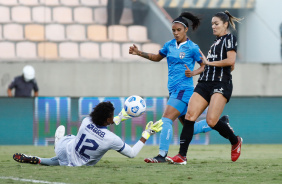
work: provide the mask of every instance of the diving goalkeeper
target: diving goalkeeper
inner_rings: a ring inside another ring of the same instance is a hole
[[[64,136],[65,132],[65,127],[61,125],[57,129],[55,135],[55,150],[56,156],[52,158],[42,158],[35,156],[28,156],[22,153],[16,153],[13,155],[13,159],[18,162],[24,163],[48,165],[57,166],[55,165],[68,166],[84,166],[82,165],[90,166],[95,165],[103,156],[108,150],[114,150],[130,158],[134,158],[140,151],[149,137],[154,134],[162,130],[162,126],[163,122],[160,120],[154,123],[152,121],[148,123],[145,130],[143,131],[142,136],[138,142],[132,147],[125,143],[115,134],[107,129],[107,126],[114,123],[114,108],[112,102],[100,102],[94,109],[89,116],[84,119],[83,120],[76,136],[72,135]]]

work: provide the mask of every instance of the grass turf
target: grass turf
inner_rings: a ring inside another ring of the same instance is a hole
[[[135,159],[130,159],[114,151],[110,151],[102,158],[98,164],[92,167],[85,166],[81,167],[48,166],[25,164],[16,162],[12,159],[12,155],[17,152],[44,157],[54,157],[53,146],[44,147],[28,146],[0,146],[0,183],[32,183],[28,181],[20,181],[9,179],[5,179],[2,177],[10,177],[34,180],[39,180],[51,182],[90,184],[95,183],[118,183],[139,184],[150,183],[150,184],[181,183],[253,183],[257,184],[282,183],[282,144],[272,145],[249,145],[243,144],[241,157],[237,161],[233,163],[230,158],[230,145],[210,145],[206,146],[200,145],[191,145],[189,149],[188,161],[186,165],[154,164],[149,164],[142,161],[146,157],[156,156],[158,150],[158,146],[145,146]],[[171,157],[178,153],[178,146],[171,146],[169,154]]]

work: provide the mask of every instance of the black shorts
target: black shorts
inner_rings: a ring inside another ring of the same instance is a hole
[[[227,99],[227,103],[228,103],[230,99],[232,94],[233,88],[232,80],[228,81],[230,82],[220,82],[202,81],[198,82],[197,86],[195,87],[194,92],[196,92],[199,94],[209,103],[212,95],[215,93],[220,93]]]

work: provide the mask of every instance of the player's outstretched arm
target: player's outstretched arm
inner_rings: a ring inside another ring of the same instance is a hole
[[[132,47],[131,45],[129,49],[129,54],[136,55],[137,55],[144,58],[148,59],[155,62],[158,62],[164,58],[162,55],[158,54],[146,53],[139,50],[138,49],[138,48],[134,43]]]
[[[120,153],[130,158],[132,158],[136,157],[139,152],[140,152],[144,145],[146,141],[150,136],[155,134],[156,133],[161,131],[162,129],[162,124],[163,124],[162,120],[160,120],[154,123],[151,121],[147,124],[145,129],[142,134],[142,136],[138,142],[132,147],[128,146],[130,145],[125,144],[125,147]]]
[[[124,108],[123,108],[119,114],[117,115],[119,116],[115,116],[113,121],[115,121],[113,122],[117,125],[121,124],[119,123],[128,119],[133,118],[127,114]]]

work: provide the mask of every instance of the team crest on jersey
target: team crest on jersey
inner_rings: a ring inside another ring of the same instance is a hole
[[[179,56],[181,60],[182,59],[185,57],[185,53],[184,52],[180,52]]]

